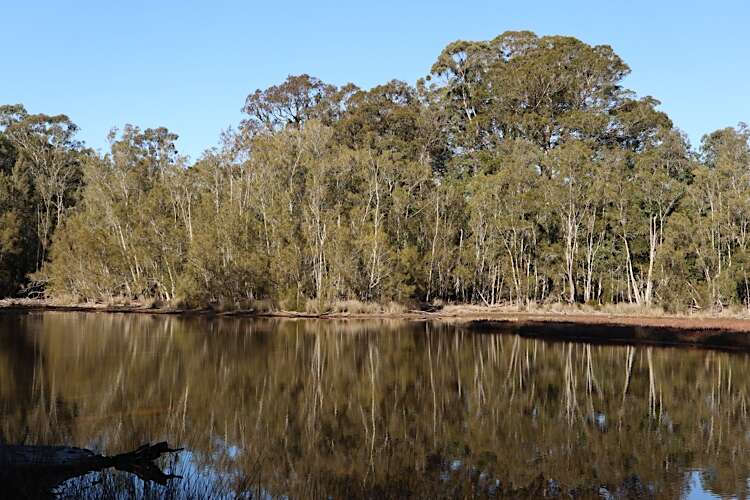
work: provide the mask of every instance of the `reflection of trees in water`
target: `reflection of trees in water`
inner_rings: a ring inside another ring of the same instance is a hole
[[[718,493],[747,495],[744,479],[748,477],[747,406],[748,357],[708,351],[544,343],[512,336],[475,335],[453,325],[375,321],[275,321],[107,315],[46,314],[19,319],[18,334],[25,339],[24,363],[1,368],[2,439],[90,446],[105,452],[133,448],[144,441],[162,439],[190,448],[196,468],[220,473],[224,486],[235,492],[261,484],[271,492],[311,495],[320,492],[445,494],[448,488],[440,475],[460,475],[459,489],[501,480],[504,490],[534,484],[538,477],[554,478],[561,489],[608,487],[614,491],[634,482],[654,486],[661,497],[678,497],[692,468],[706,469],[705,482]],[[0,358],[15,359],[16,345],[0,340]],[[28,400],[28,414],[10,411],[17,397]],[[12,371],[13,388],[5,375]]]
[[[37,355],[34,351],[34,346],[25,336],[17,334],[21,329],[20,317],[13,315],[0,315],[0,402],[13,401],[15,408],[19,411],[26,408],[31,395],[27,389],[32,383],[31,373],[27,368],[35,365]],[[3,407],[3,414],[14,409],[9,407]]]

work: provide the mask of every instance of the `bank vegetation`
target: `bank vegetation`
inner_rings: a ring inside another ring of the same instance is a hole
[[[750,129],[744,124],[707,133],[695,148],[650,96],[640,97],[622,85],[630,67],[608,46],[592,46],[570,37],[507,31],[493,40],[452,42],[440,53],[429,74],[414,85],[394,80],[370,89],[330,85],[308,75],[291,76],[282,83],[250,94],[243,106],[244,120],[222,134],[220,143],[193,162],[177,153],[177,135],[165,128],[145,129],[130,125],[111,132],[108,152],[96,153],[76,139],[77,127],[68,117],[31,114],[21,105],[0,106],[0,292],[7,296],[44,296],[72,302],[133,300],[164,304],[325,311],[347,304],[407,304],[456,303],[537,307],[551,304],[630,305],[674,311],[750,308],[750,281],[747,274],[750,219]]]

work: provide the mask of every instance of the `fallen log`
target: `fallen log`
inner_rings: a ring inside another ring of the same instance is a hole
[[[69,479],[90,473],[112,468],[134,474],[144,481],[151,481],[165,486],[168,480],[181,477],[164,473],[153,461],[166,453],[177,452],[181,449],[171,449],[165,441],[153,445],[146,444],[133,451],[112,456],[99,455],[87,449],[62,446],[46,446],[0,445],[0,484],[6,494],[11,493],[18,498],[51,498],[55,487]]]

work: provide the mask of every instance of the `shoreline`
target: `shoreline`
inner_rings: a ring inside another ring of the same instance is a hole
[[[669,314],[650,311],[642,312],[620,312],[588,310],[566,305],[559,309],[520,310],[512,306],[485,306],[461,304],[434,310],[411,309],[400,311],[350,312],[313,312],[280,310],[274,311],[262,311],[250,309],[234,309],[220,310],[208,307],[202,308],[157,307],[140,304],[112,305],[95,303],[63,304],[50,301],[33,299],[0,299],[0,311],[41,311],[123,313],[167,315],[198,315],[224,317],[326,319],[397,319],[413,320],[417,319],[434,320],[493,320],[513,322],[556,322],[582,324],[615,324],[623,326],[666,327],[702,330],[718,329],[750,333],[750,311],[746,316],[729,313],[697,314]]]
[[[430,321],[457,324],[477,333],[513,334],[529,338],[540,338],[551,341],[565,341],[632,345],[637,344],[694,347],[738,351],[750,351],[750,317],[727,313],[708,315],[671,315],[625,312],[583,311],[568,307],[559,310],[521,311],[508,307],[451,306],[435,311],[410,310],[399,312],[386,311],[361,313],[340,312],[312,313],[307,312],[238,310],[220,311],[209,308],[198,309],[154,307],[141,305],[69,304],[57,304],[46,301],[2,299],[0,303],[0,313],[49,312],[115,313],[230,318],[308,320],[365,320]]]

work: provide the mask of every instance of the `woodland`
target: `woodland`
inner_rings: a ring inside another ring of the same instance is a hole
[[[526,31],[504,33],[489,41],[455,41],[443,49],[426,76],[413,85],[396,79],[366,90],[351,84],[335,86],[303,73],[249,94],[242,108],[244,119],[222,133],[219,142],[193,161],[178,153],[174,131],[130,125],[110,131],[107,152],[96,152],[78,139],[78,126],[66,115],[32,114],[19,104],[0,106],[0,295],[50,298],[72,303],[126,300],[187,306],[260,307],[321,311],[343,301],[379,304],[457,303],[527,307],[538,304],[631,304],[674,311],[750,308],[750,129],[744,123],[707,133],[693,146],[652,96],[638,96],[623,84],[631,69],[608,45],[592,46],[568,36],[540,36]]]

